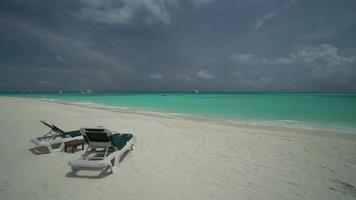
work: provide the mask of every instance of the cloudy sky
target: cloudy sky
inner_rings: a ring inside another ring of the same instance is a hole
[[[36,90],[55,91],[60,89],[74,91],[83,88],[124,91],[131,90],[189,90],[193,89],[208,90],[243,91],[356,91],[356,0],[350,0],[118,0],[0,0],[0,91],[21,90],[28,88]]]

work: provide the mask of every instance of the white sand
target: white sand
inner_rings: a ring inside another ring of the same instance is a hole
[[[185,119],[179,117],[146,115],[135,113],[113,112],[76,106],[27,99],[0,97],[0,199],[86,199],[198,199],[356,199],[356,135],[348,135],[337,133],[325,133],[321,131],[309,131],[228,124],[221,121]],[[83,150],[74,154],[61,152],[57,153],[36,155],[28,150],[35,146],[29,142],[31,138],[43,135],[48,129],[38,122],[41,118],[50,121],[67,130],[79,129],[84,126],[94,126],[101,125],[120,132],[132,132],[137,136],[136,148],[123,159],[116,174],[97,177],[98,171],[80,171],[77,176],[73,176],[67,162],[80,156]]]

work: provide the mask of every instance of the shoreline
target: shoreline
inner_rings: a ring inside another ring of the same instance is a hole
[[[289,122],[289,120],[246,120],[229,118],[219,117],[204,116],[197,114],[179,113],[175,112],[155,111],[136,108],[123,107],[117,106],[111,106],[89,102],[73,102],[54,99],[41,98],[13,97],[8,98],[13,98],[30,99],[66,105],[79,106],[79,107],[90,108],[107,111],[131,114],[146,115],[150,116],[168,118],[180,118],[189,119],[197,121],[208,121],[227,125],[236,126],[240,126],[248,128],[255,128],[277,130],[282,129],[289,129],[298,132],[302,133],[306,132],[329,135],[337,134],[341,134],[348,135],[352,138],[356,138],[356,130],[354,130],[354,127],[346,127],[340,128],[332,127],[321,128],[322,124],[310,124],[306,125],[301,122],[296,122],[294,121],[290,124],[283,124],[283,122]]]
[[[264,125],[263,121],[244,121],[235,119],[231,119],[208,117],[193,114],[151,111],[140,109],[130,108],[126,107],[108,106],[100,104],[90,103],[87,104],[82,102],[72,102],[53,99],[32,98],[22,97],[7,97],[0,97],[0,98],[10,98],[33,101],[38,102],[43,102],[70,106],[86,108],[105,111],[116,113],[119,113],[135,115],[140,115],[152,117],[157,117],[167,119],[178,119],[191,120],[197,122],[208,122],[216,124],[225,125],[234,127],[239,128],[251,129],[264,130],[271,132],[281,132],[297,134],[302,134],[312,136],[326,137],[335,138],[342,138],[347,139],[356,140],[356,132],[331,129],[324,129],[312,127],[298,127],[277,125],[266,123]]]
[[[228,119],[222,118],[206,117],[194,114],[180,113],[164,112],[143,110],[131,108],[113,106],[109,106],[98,104],[85,104],[72,102],[68,102],[57,100],[44,100],[40,100],[46,102],[51,102],[66,105],[82,107],[108,111],[113,112],[130,114],[139,115],[145,115],[154,117],[183,119],[187,120],[200,121],[206,121],[214,123],[219,124],[237,127],[259,129],[273,131],[283,131],[296,133],[301,134],[313,134],[322,136],[337,137],[341,134],[346,138],[356,139],[356,132],[352,131],[344,131],[336,129],[326,129],[311,127],[295,127],[291,126],[275,125],[271,123],[262,123],[266,121],[244,121],[236,119]]]

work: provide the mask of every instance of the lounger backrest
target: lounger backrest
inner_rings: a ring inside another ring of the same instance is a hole
[[[65,131],[64,131],[53,124],[52,125],[52,130],[60,134],[65,134]]]
[[[48,134],[52,132],[53,132],[57,135],[60,136],[64,136],[62,135],[66,133],[65,132],[53,124],[45,121],[44,120],[40,120],[40,122],[51,129],[51,130]]]
[[[85,138],[90,146],[95,147],[106,147],[111,145],[111,142],[110,137],[112,134],[110,131],[104,128],[82,128],[81,127],[80,132]]]
[[[43,120],[39,120],[41,123],[50,128],[53,129],[53,128],[52,124],[49,123]]]

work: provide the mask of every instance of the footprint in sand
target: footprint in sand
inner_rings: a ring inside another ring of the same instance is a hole
[[[355,197],[356,197],[356,187],[353,185],[349,183],[342,181],[338,179],[334,179],[330,180],[332,181],[338,185],[335,187],[329,186],[329,189],[335,191],[339,192],[345,195],[349,195]]]
[[[4,192],[5,191],[12,186],[11,184],[6,181],[5,182],[0,184],[0,192]]]

